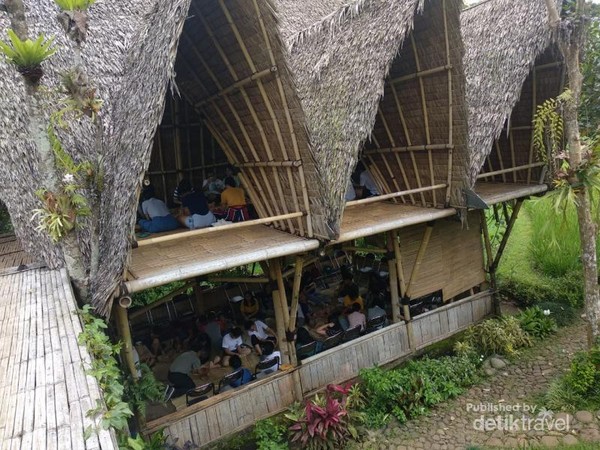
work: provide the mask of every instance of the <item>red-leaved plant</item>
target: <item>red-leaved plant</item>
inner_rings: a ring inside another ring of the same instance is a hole
[[[311,400],[307,401],[304,408],[296,412],[290,412],[285,416],[294,423],[289,428],[292,443],[311,450],[332,449],[339,448],[351,438],[357,439],[357,431],[351,423],[348,408],[348,396],[351,390],[351,385],[328,385],[324,396],[317,395]]]

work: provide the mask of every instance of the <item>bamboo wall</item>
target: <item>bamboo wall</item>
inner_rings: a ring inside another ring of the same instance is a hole
[[[423,13],[415,16],[414,31],[406,39],[402,48],[391,67],[370,142],[365,145],[362,157],[383,193],[390,193],[430,187],[428,191],[402,197],[397,201],[425,206],[447,206],[453,189],[460,189],[465,181],[466,147],[466,126],[464,102],[464,76],[462,72],[462,43],[458,30],[458,18],[453,0],[442,1],[442,7],[427,1]],[[461,200],[455,194],[452,204],[460,204]]]
[[[552,47],[537,58],[535,65],[523,85],[519,100],[512,112],[510,120],[506,125],[500,137],[496,142],[482,169],[482,173],[478,177],[478,181],[536,184],[541,183],[543,161],[533,146],[533,133],[532,122],[537,106],[549,99],[557,97],[562,91],[564,86],[564,75],[557,48]],[[489,177],[484,174],[493,172],[497,174]]]
[[[491,292],[484,292],[417,317],[409,326],[413,326],[414,342],[408,343],[407,325],[403,323],[392,325],[366,336],[334,348],[306,360],[297,368],[299,385],[295,384],[293,372],[286,372],[255,382],[148,423],[145,432],[150,434],[164,428],[166,434],[178,438],[180,443],[190,440],[199,445],[205,445],[215,440],[253,425],[259,419],[281,412],[294,402],[294,388],[299,388],[304,396],[333,382],[343,382],[356,377],[361,368],[383,364],[408,356],[419,348],[444,339],[483,319],[492,312]]]
[[[411,289],[411,298],[417,298],[442,289],[444,301],[446,301],[484,282],[485,278],[483,255],[483,247],[478,223],[479,219],[475,212],[470,212],[467,221],[470,226],[464,225],[459,220],[449,219],[436,221],[428,244],[416,278]],[[399,230],[399,240],[405,281],[410,279],[427,224],[420,224]]]

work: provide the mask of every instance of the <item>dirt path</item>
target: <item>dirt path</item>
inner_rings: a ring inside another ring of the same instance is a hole
[[[515,448],[538,445],[555,446],[561,443],[569,444],[579,441],[600,443],[599,412],[579,411],[573,416],[562,413],[547,412],[543,417],[540,405],[536,405],[535,397],[545,391],[551,380],[567,369],[574,353],[585,347],[585,329],[582,321],[565,328],[528,351],[515,363],[503,369],[454,400],[438,406],[428,416],[419,418],[402,425],[394,421],[383,431],[372,432],[358,448],[365,449],[392,449],[463,450],[471,446]],[[514,407],[529,408],[524,417],[531,420],[526,428],[534,428],[529,430],[514,430],[522,421],[523,412],[508,411]],[[513,430],[502,430],[507,427],[513,426]],[[561,428],[569,428],[564,431],[557,431]],[[549,429],[554,424],[554,430]]]

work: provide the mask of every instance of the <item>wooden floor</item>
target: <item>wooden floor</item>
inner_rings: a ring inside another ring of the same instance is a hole
[[[75,302],[66,272],[38,268],[0,275],[0,449],[20,450],[41,449],[117,449],[114,436],[105,431],[84,440],[84,429],[93,423],[85,415],[101,396],[96,380],[84,373],[84,366],[89,366],[90,357],[86,350],[77,344],[77,335],[82,331],[78,317],[74,314]]]
[[[364,205],[349,206],[345,209],[342,221],[340,235],[338,239],[332,243],[340,243],[397,229],[438,219],[452,216],[456,214],[456,210],[452,208],[441,209],[420,207],[403,204],[396,204],[388,202],[380,202]]]
[[[0,271],[12,267],[17,267],[23,264],[29,264],[34,262],[34,259],[22,250],[21,246],[15,235],[2,235],[0,238]]]
[[[515,199],[543,193],[548,190],[548,186],[544,184],[535,184],[529,185],[525,184],[507,183],[478,182],[475,186],[474,191],[489,205],[491,205]]]
[[[262,225],[254,225],[245,228],[231,229],[212,233],[185,237],[182,233],[182,238],[139,247],[132,250],[131,261],[129,268],[130,278],[125,284],[129,292],[135,292],[179,280],[183,280],[273,258],[295,254],[317,249],[320,243],[316,240],[306,239]]]

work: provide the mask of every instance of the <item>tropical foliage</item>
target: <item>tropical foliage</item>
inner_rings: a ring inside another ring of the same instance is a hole
[[[96,0],[54,0],[61,10],[66,11],[82,11],[87,10],[90,6],[94,4]]]
[[[29,39],[21,40],[12,29],[8,29],[7,32],[9,39],[9,43],[0,41],[0,50],[10,62],[16,66],[21,71],[37,68],[44,61],[55,53],[56,49],[53,45],[54,37],[48,39],[41,33],[35,41]]]

